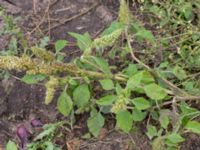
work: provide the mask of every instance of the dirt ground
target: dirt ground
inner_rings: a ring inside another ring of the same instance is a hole
[[[0,5],[5,8],[7,12],[15,17],[21,17],[19,24],[25,36],[28,40],[30,45],[33,45],[38,42],[40,38],[47,36],[51,36],[51,43],[59,39],[66,39],[73,43],[74,39],[70,38],[67,32],[72,32],[83,33],[88,31],[92,37],[96,37],[100,32],[116,18],[119,4],[116,0],[58,0],[0,0]],[[0,146],[5,148],[5,143],[10,139],[16,138],[15,130],[18,125],[25,124],[30,121],[31,117],[35,116],[40,119],[44,123],[54,122],[62,117],[57,112],[55,108],[55,103],[48,106],[43,104],[44,94],[44,87],[40,85],[32,85],[32,86],[22,83],[12,76],[9,80],[1,80],[0,89]],[[83,116],[78,118],[76,125],[81,127],[71,132],[73,133],[66,134],[66,143],[73,145],[78,145],[76,149],[85,150],[151,150],[150,143],[145,134],[142,128],[128,135],[115,131],[110,130],[114,127],[112,120],[108,120],[105,130],[103,130],[100,138],[88,140],[80,140],[80,136],[87,133],[86,122],[84,121],[87,116]],[[182,150],[198,150],[199,145],[198,138],[194,136],[190,136],[192,140],[186,142],[188,146],[183,146]],[[65,52],[66,52],[68,61],[79,54],[79,50],[72,46],[66,48]],[[0,37],[0,49],[6,48],[9,37]],[[12,73],[16,76],[21,77],[21,74]],[[0,27],[4,24],[0,21]]]

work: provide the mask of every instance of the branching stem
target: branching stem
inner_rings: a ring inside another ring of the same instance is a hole
[[[171,89],[172,92],[177,99],[184,99],[189,100],[187,99],[195,100],[199,100],[200,98],[200,96],[192,96],[185,91],[179,88],[175,85],[166,79],[162,77],[155,71],[147,65],[138,59],[135,55],[133,51],[133,47],[132,47],[130,38],[128,34],[128,27],[125,31],[125,35],[126,35],[127,42],[130,52],[131,55],[134,61],[135,61],[146,69],[155,77],[159,79],[170,89]]]

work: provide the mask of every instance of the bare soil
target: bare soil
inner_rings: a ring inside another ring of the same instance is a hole
[[[96,36],[108,25],[115,19],[117,18],[117,14],[119,3],[115,0],[100,0],[96,6],[97,0],[8,0],[0,0],[0,5],[5,8],[7,12],[15,17],[21,17],[19,24],[24,34],[30,45],[33,45],[39,41],[43,36],[50,36],[51,40],[50,47],[57,39],[66,39],[72,43],[75,41],[66,33],[71,32],[75,32],[80,33],[89,32],[92,37]],[[15,131],[17,126],[21,124],[27,124],[33,116],[40,118],[43,123],[49,123],[63,118],[57,112],[55,108],[56,98],[53,104],[47,106],[43,104],[45,90],[42,85],[27,85],[19,81],[16,78],[12,77],[7,80],[1,80],[0,89],[0,150],[4,148],[7,141],[14,138],[17,142]],[[85,119],[89,116],[85,115],[77,117],[76,127],[72,133],[66,133],[65,141],[60,142],[66,146],[63,147],[74,148],[71,150],[147,150],[151,150],[150,143],[145,134],[145,132],[142,128],[135,131],[129,135],[126,135],[117,131],[110,130],[114,127],[114,120],[107,120],[107,124],[100,135],[98,139],[83,140],[79,138],[87,132]],[[67,62],[79,55],[80,51],[73,46],[73,44],[66,48],[65,52],[67,55]],[[199,145],[196,143],[197,137],[191,135],[191,140],[186,141],[188,147],[182,147],[183,150],[198,150]],[[0,49],[6,48],[8,43],[9,37],[0,37]],[[20,78],[23,75],[14,73],[12,74]],[[0,19],[0,27],[4,24]]]

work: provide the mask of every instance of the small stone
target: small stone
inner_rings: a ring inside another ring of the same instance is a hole
[[[21,148],[25,148],[28,141],[28,132],[24,125],[20,125],[17,129],[16,133],[20,141],[21,147]]]
[[[43,126],[42,122],[38,119],[32,119],[31,122],[32,127],[42,127]]]
[[[100,6],[96,9],[97,14],[99,17],[101,19],[107,24],[111,23],[113,20],[113,16],[109,9],[106,7],[102,5]]]

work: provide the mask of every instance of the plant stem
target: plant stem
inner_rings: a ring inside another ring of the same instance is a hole
[[[28,73],[29,74],[45,74],[50,76],[51,75],[59,75],[59,73],[73,75],[75,78],[76,76],[83,77],[88,76],[88,77],[96,79],[103,79],[107,78],[115,80],[120,81],[126,82],[127,80],[128,79],[117,74],[106,74],[98,72],[92,71],[87,70],[78,68],[76,65],[69,63],[62,63],[53,61],[52,63],[41,61],[37,59],[32,59],[26,56],[27,57],[8,56],[0,56],[0,69],[15,70],[20,71],[24,71]]]
[[[187,97],[188,98],[196,99],[200,99],[200,96],[192,96],[183,90],[179,88],[175,85],[166,79],[160,76],[157,72],[152,69],[147,65],[138,59],[135,55],[133,51],[133,47],[131,45],[130,38],[128,34],[128,28],[127,30],[126,28],[125,33],[127,39],[127,43],[132,57],[134,61],[135,61],[146,69],[155,77],[160,79],[168,88],[172,90],[173,94],[179,98],[183,99]]]

